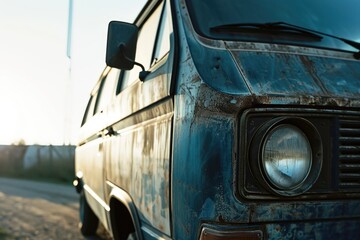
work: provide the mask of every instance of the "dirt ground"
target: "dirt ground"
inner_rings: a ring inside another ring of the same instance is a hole
[[[29,239],[50,240],[84,239],[79,231],[78,202],[78,197],[74,189],[70,186],[65,186],[56,184],[10,179],[4,178],[0,178],[0,240],[25,240]],[[108,239],[107,235],[100,231],[100,236],[88,238],[87,239]]]

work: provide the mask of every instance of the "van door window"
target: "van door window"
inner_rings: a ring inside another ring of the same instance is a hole
[[[138,40],[135,60],[145,66],[145,70],[149,68],[152,61],[153,50],[161,14],[163,7],[163,1],[149,17],[142,26],[140,30]],[[137,80],[139,76],[139,72],[142,70],[138,66],[134,66],[132,70],[125,72],[122,82],[121,90],[122,90],[129,86]]]
[[[95,104],[97,95],[97,91],[95,95],[91,95],[90,99],[89,99],[85,113],[83,119],[81,126],[82,126],[93,116],[94,112]]]
[[[91,93],[91,95],[86,108],[83,119],[81,126],[82,126],[91,119],[91,117],[95,114],[95,110],[98,94],[100,86],[100,80],[99,80],[93,89]]]
[[[163,13],[161,19],[160,25],[157,36],[156,47],[155,45],[153,60],[152,65],[155,64],[167,54],[170,50],[170,33],[173,31],[171,21],[170,11],[168,8],[167,3],[163,10]]]
[[[114,68],[113,67],[102,81],[100,88],[98,99],[96,105],[96,113],[101,112],[99,111],[104,111],[105,109],[109,104],[115,93],[116,84],[119,78],[120,72],[120,70]]]

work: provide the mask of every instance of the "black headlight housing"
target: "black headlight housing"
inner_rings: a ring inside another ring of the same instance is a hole
[[[239,135],[239,144],[237,172],[237,184],[238,194],[241,199],[267,199],[272,200],[348,198],[360,195],[360,160],[359,156],[360,150],[356,144],[356,140],[360,138],[360,112],[349,111],[318,109],[294,109],[290,108],[276,109],[260,108],[248,110],[242,113],[240,120]]]
[[[253,136],[248,147],[250,170],[262,186],[268,191],[281,196],[294,196],[302,194],[312,187],[316,181],[320,173],[323,159],[323,153],[322,140],[316,128],[312,123],[305,119],[300,117],[276,117],[268,121],[265,121],[257,130]]]

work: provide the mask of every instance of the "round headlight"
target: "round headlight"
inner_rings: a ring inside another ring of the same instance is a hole
[[[321,137],[316,128],[311,122],[303,118],[297,117],[279,117],[270,120],[259,126],[252,137],[249,152],[249,159],[252,174],[258,181],[264,189],[277,195],[286,196],[296,196],[304,193],[310,189],[316,181],[321,171],[323,151]]]
[[[298,127],[288,124],[282,124],[270,130],[264,140],[262,148],[262,167],[267,178],[271,183],[275,187],[282,190],[290,190],[295,188],[305,181],[311,169],[312,163],[312,150],[309,141],[304,133]]]

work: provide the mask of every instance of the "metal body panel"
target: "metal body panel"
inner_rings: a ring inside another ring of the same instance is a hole
[[[357,98],[360,93],[360,84],[358,80],[360,76],[360,61],[353,59],[340,59],[340,56],[334,52],[332,57],[321,55],[311,55],[306,53],[298,54],[292,53],[284,48],[278,52],[274,51],[247,51],[231,50],[237,63],[250,87],[253,94],[260,95],[273,95],[282,94],[291,95],[322,96],[340,98]]]
[[[101,138],[98,138],[86,144],[81,146],[76,147],[76,165],[75,169],[77,172],[81,170],[82,180],[85,184],[83,189],[88,203],[90,205],[94,212],[104,224],[104,225],[108,230],[108,225],[106,219],[107,212],[109,209],[104,200],[105,195],[104,186],[104,182],[97,179],[104,179],[104,170],[103,166],[104,162],[103,155],[103,144]]]
[[[115,185],[120,187],[130,194],[135,205],[141,221],[169,235],[170,235],[170,204],[169,199],[170,179],[170,143],[172,116],[172,104],[170,99],[144,112],[135,115],[129,118],[132,123],[126,127],[113,125],[117,132],[116,136],[112,137],[105,143],[108,154],[106,164],[107,179]]]
[[[345,239],[349,236],[357,236],[355,230],[360,227],[360,203],[358,199],[350,200],[327,200],[323,198],[310,201],[299,198],[283,199],[276,201],[266,201],[246,200],[236,195],[237,182],[242,170],[239,161],[245,159],[239,147],[242,133],[239,127],[239,123],[242,113],[249,108],[262,107],[266,113],[266,107],[312,109],[315,113],[325,109],[342,109],[343,111],[360,110],[360,61],[354,60],[351,53],[282,45],[222,41],[203,38],[196,33],[192,27],[184,1],[178,1],[177,10],[180,51],[179,75],[174,102],[173,170],[172,175],[172,199],[173,239],[198,239],[202,223],[208,223],[214,227],[221,226],[229,226],[240,229],[250,225],[264,231],[265,239],[293,239],[295,234],[305,240],[314,235],[316,239]],[[346,228],[337,227],[331,231],[327,230],[333,226],[346,226]],[[281,234],[274,226],[280,226]]]
[[[265,231],[269,236],[265,239],[273,240],[282,239],[286,240],[297,239],[301,240],[314,239],[318,240],[337,239],[357,239],[359,236],[358,230],[359,228],[359,220],[357,219],[354,220],[350,219],[343,219],[341,220],[335,220],[322,222],[318,221],[309,222],[291,223],[285,223],[268,224]]]
[[[105,113],[101,113],[104,117],[103,121],[98,120],[96,114],[93,119],[96,123],[89,122],[89,126],[84,126],[83,131],[90,132],[90,125],[94,125],[94,130],[102,126],[102,134],[92,139],[82,141],[82,145],[77,147],[76,170],[83,172],[83,180],[90,190],[98,195],[89,197],[89,203],[102,222],[107,226],[109,226],[107,217],[111,195],[118,188],[129,193],[142,222],[170,236],[170,153],[173,110],[172,99],[168,97],[170,85],[161,73],[157,78],[149,78],[143,83],[139,82],[130,87],[128,91],[119,95]],[[105,136],[110,126],[116,134],[112,136]],[[145,96],[142,101],[136,101],[136,96]],[[113,184],[104,185],[106,180]],[[123,119],[118,121],[115,119]]]
[[[149,73],[143,81],[137,80],[118,94],[113,96],[106,109],[95,115],[81,127],[76,171],[85,171],[83,179],[91,191],[98,190],[102,192],[91,206],[95,211],[97,215],[105,225],[110,226],[110,202],[113,197],[127,206],[135,206],[131,213],[133,219],[140,222],[139,226],[147,225],[149,230],[170,236],[170,155],[173,108],[172,98],[170,98],[171,76],[173,65],[173,52],[171,51],[149,69]],[[149,14],[156,4],[153,2],[143,14]],[[101,155],[94,150],[97,146],[101,147]],[[127,196],[120,197],[121,193],[127,193]],[[104,173],[102,175],[96,174],[100,172]]]

